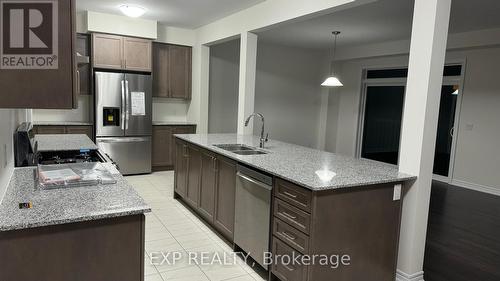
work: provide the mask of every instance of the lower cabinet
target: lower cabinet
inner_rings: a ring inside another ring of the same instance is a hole
[[[173,134],[192,134],[196,132],[196,125],[153,125],[152,158],[152,167],[154,171],[172,170],[175,164],[175,157],[176,153],[175,142],[173,138]]]
[[[176,138],[175,143],[175,167],[174,186],[174,190],[180,197],[185,197],[187,192],[187,178],[188,162],[187,147],[187,143]]]
[[[234,231],[235,199],[236,171],[236,162],[221,156],[214,154],[177,138],[175,139],[176,151],[175,176],[175,193],[180,197],[210,223],[215,228],[230,241],[233,241]]]
[[[185,199],[186,199],[188,204],[192,207],[196,209],[199,205],[200,182],[201,166],[201,154],[200,149],[192,145],[188,145],[188,158],[187,181],[187,191]]]
[[[62,125],[35,125],[33,128],[33,133],[36,134],[83,134],[87,135],[90,139],[93,139],[93,126],[91,125],[70,125],[66,126]]]

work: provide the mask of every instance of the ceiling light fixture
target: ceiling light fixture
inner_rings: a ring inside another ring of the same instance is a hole
[[[122,13],[127,16],[130,17],[136,18],[142,16],[146,11],[145,9],[139,6],[126,4],[124,4],[119,7]]]
[[[339,31],[333,31],[332,34],[334,35],[334,39],[333,54],[331,64],[331,73],[330,71],[331,76],[325,79],[325,80],[321,85],[321,86],[330,87],[339,87],[344,85],[340,82],[340,80],[335,76],[334,72],[333,63],[334,63],[336,47],[337,37],[341,32]]]

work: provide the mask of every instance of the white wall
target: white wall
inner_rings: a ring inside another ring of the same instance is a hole
[[[157,28],[157,21],[149,20],[138,18],[132,18],[125,16],[114,15],[110,14],[87,11],[87,18],[86,22],[88,31],[108,33],[139,37],[156,39],[158,35]]]
[[[307,50],[282,46],[259,43],[257,58],[257,67],[255,101],[255,112],[260,112],[265,116],[266,124],[266,132],[269,132],[270,138],[309,147],[318,147],[318,127],[320,123],[321,94],[322,90],[321,83],[324,78],[324,63],[329,59],[322,54]],[[261,126],[259,119],[254,124],[254,134],[259,135]]]
[[[478,48],[456,51],[448,51],[446,58],[447,62],[466,60],[466,66],[465,79],[462,93],[463,97],[458,130],[456,131],[457,141],[455,164],[452,183],[463,186],[478,189],[500,195],[500,175],[497,170],[500,162],[500,151],[498,147],[500,140],[500,97],[497,85],[500,61],[500,46],[487,48]],[[326,146],[328,151],[354,156],[355,154],[361,89],[361,81],[362,69],[368,67],[406,66],[408,62],[408,55],[344,61],[337,64],[344,87],[340,88],[338,92],[339,99],[338,103],[331,102],[329,106],[329,123],[334,122],[337,114],[337,134],[327,134]]]
[[[184,100],[171,99],[157,98],[153,98],[153,121],[166,121],[185,122],[188,108],[188,102]]]
[[[92,100],[92,96],[88,95],[83,95],[78,98],[78,109],[66,110],[42,109],[33,109],[33,121],[67,121],[88,122],[92,122],[93,116],[92,118],[90,109],[93,107]]]
[[[210,65],[209,88],[209,112],[208,133],[236,133],[237,129],[238,101],[239,71],[240,49],[240,40],[236,39],[216,45],[210,47]]]
[[[0,203],[4,195],[14,167],[13,150],[13,134],[18,125],[23,119],[25,110],[0,109],[0,176]]]

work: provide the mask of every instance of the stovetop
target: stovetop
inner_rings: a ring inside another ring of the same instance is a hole
[[[74,151],[63,151],[39,152],[38,159],[38,164],[46,165],[57,164],[79,163],[90,162],[105,162],[104,157],[96,150],[78,150]]]

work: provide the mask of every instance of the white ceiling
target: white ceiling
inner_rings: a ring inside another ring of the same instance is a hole
[[[122,15],[118,7],[123,4],[135,4],[147,9],[146,13],[140,18],[155,20],[163,24],[179,27],[194,28],[201,26],[264,1],[266,0],[76,0],[77,4],[77,11],[84,11],[88,10],[98,12]]]
[[[414,0],[379,0],[379,1],[308,20],[280,26],[274,29],[259,33],[259,41],[274,43],[312,49],[326,49],[331,48],[333,40],[331,31],[338,30],[342,32],[338,38],[338,47],[344,47],[398,40],[409,39],[411,34],[412,19]],[[500,27],[499,4],[499,0],[452,0],[452,13],[450,21],[450,33],[454,33]]]

